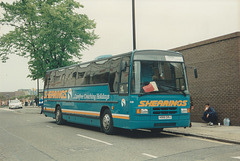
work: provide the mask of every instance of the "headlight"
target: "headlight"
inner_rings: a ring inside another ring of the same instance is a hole
[[[181,113],[190,113],[190,108],[181,108]]]
[[[149,109],[137,109],[136,112],[138,114],[149,114]]]

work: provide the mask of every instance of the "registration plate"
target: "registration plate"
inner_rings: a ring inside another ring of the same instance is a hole
[[[158,116],[159,121],[160,120],[167,119],[172,119],[172,116],[170,115],[166,116]]]

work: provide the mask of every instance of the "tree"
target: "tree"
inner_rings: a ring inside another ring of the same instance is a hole
[[[83,6],[73,0],[19,0],[11,4],[2,2],[1,1],[0,6],[4,11],[3,16],[0,20],[1,25],[10,25],[15,29],[4,35],[0,39],[0,57],[2,61],[6,61],[10,53],[25,57],[29,57],[29,66],[30,74],[28,77],[34,79],[44,78],[46,70],[65,66],[73,64],[75,59],[80,60],[82,55],[79,53],[91,45],[94,45],[95,41],[98,37],[94,32],[96,25],[94,21],[89,19],[87,15],[75,13],[75,10],[83,8]]]

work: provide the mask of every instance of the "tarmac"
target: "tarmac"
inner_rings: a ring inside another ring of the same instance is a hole
[[[175,128],[165,128],[163,131],[167,133],[169,133],[181,135],[198,137],[207,139],[214,140],[227,143],[238,144],[240,145],[240,126],[229,126],[219,125],[221,126],[216,125],[210,126],[206,123],[192,122],[192,127],[182,128],[183,127]],[[29,106],[27,107],[23,107],[23,109],[18,109],[17,112],[32,113],[39,114],[41,109],[38,107],[33,107]]]
[[[168,128],[164,129],[164,132],[176,134],[181,134],[181,135],[198,137],[208,139],[219,141],[223,142],[236,144],[240,144],[240,126],[229,126],[219,125],[221,126],[216,125],[210,126],[206,123],[204,123],[192,122],[192,127],[184,128]]]

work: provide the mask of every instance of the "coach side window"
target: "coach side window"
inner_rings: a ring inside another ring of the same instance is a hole
[[[77,69],[76,85],[77,86],[83,85],[85,71],[83,70],[85,69],[80,66],[78,66]]]
[[[119,79],[120,69],[121,57],[115,57],[117,58],[112,58],[111,60],[110,71],[110,75],[109,82],[110,92],[114,93],[118,93],[119,89],[118,91],[119,87]]]
[[[76,78],[76,74],[77,76],[76,71],[76,67],[69,67],[71,68],[67,68],[65,73],[66,75],[65,83],[64,86],[67,87],[75,86]]]
[[[44,84],[44,89],[45,89],[49,88],[49,84],[50,78],[49,80],[50,76],[50,73],[46,73]]]
[[[80,65],[79,69],[78,67],[78,80],[79,78],[77,85],[86,85],[90,84],[90,70],[91,68],[90,63],[85,64]]]
[[[55,82],[55,86],[58,87],[64,87],[65,81],[65,70],[63,69],[59,69],[61,70],[56,71]]]
[[[87,64],[79,65],[77,68],[77,73],[76,82],[76,86],[79,86],[89,84],[90,78],[89,73],[90,69],[90,65],[89,63]]]
[[[51,71],[53,72],[50,72],[49,83],[49,88],[55,88],[55,71]]]
[[[108,83],[109,77],[109,72],[110,68],[109,70],[110,65],[109,60],[99,60],[101,61],[94,62],[92,63],[91,72],[91,84],[95,84]]]

